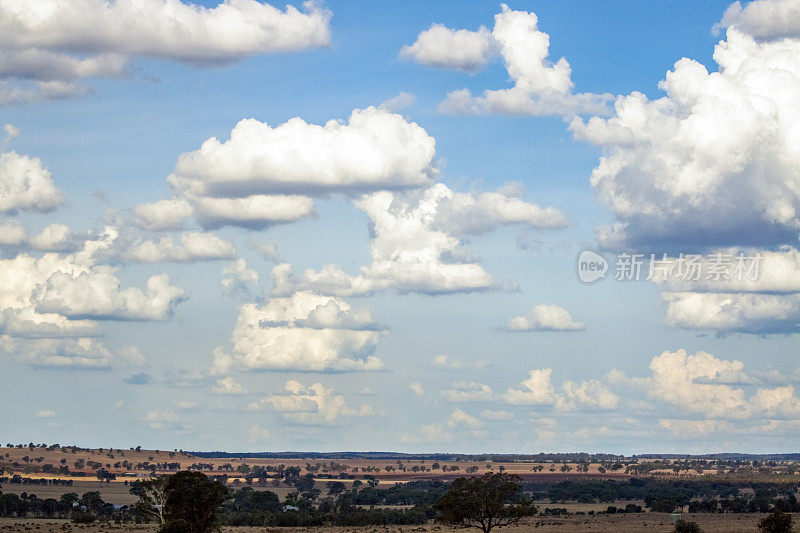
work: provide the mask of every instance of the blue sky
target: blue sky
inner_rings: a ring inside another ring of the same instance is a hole
[[[787,0],[761,0],[729,8],[729,2],[437,2],[330,2],[291,9],[252,0],[190,4],[176,0],[81,1],[81,8],[40,0],[17,13],[11,0],[0,0],[0,124],[5,125],[0,174],[1,291],[0,354],[6,379],[0,412],[6,440],[210,450],[581,451],[621,452],[790,451],[800,431],[798,332],[800,328],[800,152],[795,123],[800,107],[800,13]],[[763,256],[758,279],[711,282],[613,280],[615,258],[621,252],[669,254],[674,267],[680,253]],[[577,278],[577,256],[583,249],[601,252],[611,265],[606,278],[587,285]]]

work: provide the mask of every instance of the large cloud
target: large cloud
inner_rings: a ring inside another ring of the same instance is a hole
[[[30,364],[38,366],[59,367],[65,368],[102,369],[110,367],[113,357],[112,353],[98,340],[90,338],[62,339],[43,338],[37,339],[21,339],[6,335],[0,335],[0,351],[15,355]]]
[[[144,290],[135,287],[121,288],[119,279],[115,276],[118,268],[99,263],[98,258],[113,245],[117,233],[112,228],[93,239],[86,240],[81,250],[71,254],[45,253],[38,258],[23,252],[10,259],[0,259],[0,333],[4,334],[6,346],[14,346],[15,353],[39,364],[65,365],[68,357],[73,357],[77,366],[106,366],[109,353],[87,338],[100,334],[97,320],[139,321],[166,320],[171,316],[175,306],[185,299],[184,291],[171,284],[166,274],[152,276],[146,283]],[[30,348],[20,348],[29,342]],[[101,365],[97,360],[106,361]]]
[[[233,365],[249,370],[263,370],[270,369],[308,371],[347,371],[380,370],[384,364],[373,354],[379,339],[381,326],[376,323],[368,309],[352,310],[345,302],[333,297],[318,296],[307,292],[299,292],[285,298],[273,298],[261,308],[253,304],[242,305],[232,336],[233,348],[231,356],[218,351],[215,355],[215,372],[219,374],[227,373]]]
[[[13,212],[19,210],[27,210],[43,212],[49,211],[64,203],[64,197],[54,184],[50,173],[42,164],[38,158],[33,158],[12,151],[0,153],[0,212]]]
[[[706,352],[690,354],[681,349],[674,352],[665,352],[653,358],[650,364],[651,375],[646,378],[633,378],[629,380],[617,371],[615,380],[634,385],[645,391],[650,398],[663,402],[687,414],[699,415],[711,419],[740,419],[749,418],[800,419],[800,401],[792,386],[770,388],[760,387],[751,395],[743,388],[727,384],[733,379],[739,379],[743,372],[742,362],[719,359]]]
[[[778,333],[782,334],[800,331],[800,294],[784,295],[769,294],[676,292],[664,294],[663,298],[667,306],[666,320],[668,324],[690,329],[709,329],[721,332],[734,332],[760,334]]]
[[[761,334],[777,333],[782,334],[800,331],[800,252],[788,245],[776,251],[767,251],[755,249],[719,249],[706,256],[663,257],[658,260],[659,270],[653,280],[659,285],[666,308],[666,320],[668,324],[689,329],[710,329],[722,334],[730,332]]]
[[[640,92],[618,97],[615,105],[616,115],[609,119],[594,117],[586,121],[576,118],[570,126],[577,138],[604,147],[605,153],[591,175],[591,183],[597,194],[613,211],[618,223],[600,233],[602,242],[609,247],[639,246],[700,247],[735,245],[771,246],[796,242],[800,231],[800,126],[794,118],[800,113],[800,39],[788,39],[761,43],[732,26],[713,54],[720,71],[710,73],[702,64],[686,58],[679,60],[660,85],[667,95],[653,102]]]
[[[127,261],[147,263],[160,262],[190,262],[229,259],[235,257],[235,249],[233,244],[209,233],[185,232],[180,235],[179,243],[175,242],[171,236],[163,237],[157,240],[141,240],[124,248],[119,254],[121,258]]]
[[[539,31],[537,14],[531,12],[513,11],[503,4],[501,13],[495,15],[495,24],[491,34],[491,44],[499,51],[514,86],[508,89],[486,90],[482,96],[473,96],[468,89],[452,91],[440,106],[440,111],[459,114],[485,114],[489,113],[529,115],[571,115],[577,113],[604,113],[611,95],[599,95],[584,93],[574,93],[570,65],[564,57],[553,63],[549,58],[549,35]],[[433,43],[430,35],[421,34],[416,46],[422,41],[426,46],[419,46],[419,52],[427,51],[429,57],[438,57],[442,55],[440,44],[453,41],[452,35],[446,39],[444,34]],[[477,65],[474,58],[468,65]],[[437,35],[443,31],[437,29]]]
[[[59,314],[71,319],[140,320],[165,320],[171,316],[175,305],[186,299],[183,290],[170,284],[169,276],[165,274],[154,276],[148,279],[144,291],[137,288],[119,289],[119,281],[115,276],[115,268],[107,266],[98,266],[89,271],[74,273],[55,272],[49,276],[36,308],[38,312]]]
[[[435,151],[435,141],[416,123],[408,122],[400,115],[371,107],[363,110],[354,110],[347,123],[331,120],[323,126],[308,123],[297,117],[275,128],[253,119],[241,120],[232,131],[230,139],[221,144],[215,137],[205,141],[199,150],[181,155],[169,180],[177,189],[195,195],[214,197],[245,197],[256,194],[273,194],[322,193],[345,190],[362,191],[422,186],[429,183],[434,172],[432,161]]]
[[[189,218],[193,213],[193,207],[189,202],[181,198],[176,199],[162,200],[148,203],[139,204],[131,208],[131,211],[134,216],[133,222],[144,229],[157,231],[176,230],[182,229],[185,219]]]
[[[298,277],[291,276],[290,265],[277,265],[272,273],[276,294],[289,294],[298,290],[312,290],[320,293],[344,296],[360,295],[383,291],[410,292],[439,294],[491,289],[497,284],[462,243],[460,236],[483,233],[504,225],[520,225],[535,228],[558,228],[566,224],[564,216],[554,208],[543,208],[514,196],[510,190],[501,189],[493,193],[456,193],[443,184],[439,183],[428,189],[403,194],[386,191],[365,195],[355,203],[369,216],[370,222],[372,264],[362,267],[358,275],[350,276],[337,265],[328,265],[318,271],[308,270]]]
[[[137,224],[148,229],[167,230],[181,227],[184,219],[194,214],[199,223],[208,229],[228,225],[256,228],[294,221],[314,214],[313,197],[335,193],[358,194],[381,190],[396,190],[429,186],[437,173],[434,163],[435,141],[420,126],[382,108],[354,109],[347,123],[332,120],[323,125],[310,124],[297,117],[276,127],[251,119],[241,121],[234,127],[228,140],[221,142],[215,138],[207,139],[198,150],[182,154],[168,179],[176,198],[135,206],[132,210]]]
[[[758,0],[747,3],[743,9],[741,2],[737,1],[729,6],[722,19],[714,28],[726,28],[733,27],[759,39],[771,39],[789,37],[800,37],[800,5],[794,0]]]
[[[29,236],[26,228],[18,221],[14,219],[5,219],[0,226],[0,246],[10,249],[21,251],[30,249],[34,250],[56,252],[71,252],[79,250],[82,246],[84,238],[74,234],[68,226],[57,223],[49,224],[38,234]]]
[[[0,77],[37,82],[30,88],[14,85],[0,88],[0,102],[23,102],[62,96],[85,94],[88,90],[75,82],[83,78],[124,76],[129,73],[128,63],[131,57],[146,56],[208,66],[230,63],[255,54],[295,51],[328,45],[330,40],[329,27],[330,13],[313,3],[306,3],[303,12],[289,5],[284,11],[270,5],[252,0],[228,0],[211,9],[175,0],[77,0],[65,3],[54,0],[38,0],[26,2],[2,0],[0,4]],[[59,85],[60,90],[54,90],[53,84]]]
[[[592,410],[597,409],[610,410],[616,408],[619,402],[619,397],[608,389],[606,385],[595,379],[580,382],[568,381],[564,382],[558,391],[551,381],[552,370],[548,368],[531,370],[528,378],[522,381],[518,387],[508,389],[504,396],[504,400],[509,404],[537,406],[551,406],[560,411],[568,411],[582,409]]]

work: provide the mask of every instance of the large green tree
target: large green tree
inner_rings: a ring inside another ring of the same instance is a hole
[[[164,476],[141,481],[132,482],[129,492],[134,495],[139,497],[139,501],[134,505],[139,513],[145,516],[149,519],[155,520],[158,524],[163,525],[164,521],[165,488],[168,477]]]
[[[167,477],[164,489],[164,511],[163,516],[164,522],[160,531],[167,533],[207,533],[218,530],[218,513],[221,504],[230,497],[227,487],[220,482],[209,479],[206,475],[200,472],[188,471],[182,471]]]
[[[516,523],[524,517],[533,515],[538,511],[532,501],[523,495],[520,476],[503,473],[488,473],[479,477],[458,478],[452,484],[449,490],[434,506],[438,512],[437,521],[459,527],[479,527],[484,533],[488,533],[491,529]]]

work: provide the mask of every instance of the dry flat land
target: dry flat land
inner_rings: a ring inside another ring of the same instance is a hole
[[[79,496],[90,491],[100,491],[103,501],[117,505],[130,505],[138,501],[137,497],[130,494],[128,486],[123,483],[108,483],[96,481],[75,481],[72,486],[46,485],[22,485],[6,483],[1,488],[3,493],[20,495],[25,492],[30,494],[34,494],[41,499],[53,498],[58,500],[64,493],[77,493]]]
[[[451,479],[465,475],[465,471],[474,466],[479,474],[502,469],[509,473],[522,475],[526,477],[536,475],[538,479],[547,479],[552,476],[599,475],[606,477],[626,477],[623,471],[600,473],[598,463],[590,464],[587,473],[579,472],[577,463],[568,463],[569,471],[562,471],[563,463],[460,461],[440,460],[349,458],[336,459],[306,458],[260,458],[242,457],[204,458],[181,452],[157,450],[85,449],[65,447],[50,450],[38,447],[33,449],[0,447],[0,465],[21,475],[32,477],[64,477],[51,474],[40,474],[42,467],[48,464],[58,468],[65,464],[72,473],[80,473],[93,479],[98,466],[120,476],[127,472],[142,477],[148,477],[151,464],[159,465],[156,469],[156,473],[169,473],[177,469],[166,469],[161,466],[179,464],[182,470],[194,467],[210,475],[226,474],[230,477],[243,476],[236,468],[244,464],[250,467],[299,467],[305,475],[307,465],[321,466],[315,473],[324,473],[334,475],[344,472],[361,476],[368,474],[387,482],[406,481],[414,479]],[[443,471],[441,466],[459,468],[452,471]],[[84,460],[80,468],[75,466],[77,460]],[[538,473],[534,470],[538,465],[542,468]],[[26,467],[31,473],[23,473]],[[440,468],[432,468],[437,463]]]
[[[674,530],[669,515],[658,513],[643,513],[639,514],[588,517],[583,516],[560,518],[534,518],[516,526],[498,529],[500,533],[518,533],[532,531],[539,533],[666,533]],[[56,520],[26,520],[0,519],[0,532],[22,531],[46,533],[62,533],[66,531],[92,533],[132,532],[155,533],[156,526],[123,526],[112,524],[82,526]],[[259,528],[252,527],[222,528],[225,533],[319,533],[323,531],[329,531],[337,533],[401,533],[424,532],[453,533],[479,530],[454,529],[432,524],[424,526],[409,526],[395,527],[367,526],[359,528]],[[698,523],[705,533],[754,533],[758,531],[757,524],[764,515],[754,514],[726,515],[712,514],[693,514],[687,518]],[[794,515],[795,522],[800,521],[800,515]]]

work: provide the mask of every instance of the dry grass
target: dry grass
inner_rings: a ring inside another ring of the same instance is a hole
[[[515,533],[534,531],[542,533],[666,533],[674,530],[669,515],[658,513],[642,513],[638,514],[598,516],[576,516],[561,518],[534,518],[516,526],[499,529],[500,532]],[[105,533],[124,531],[136,531],[144,533],[155,533],[155,526],[100,524],[84,526],[71,524],[65,521],[51,520],[22,520],[0,519],[0,532],[23,531],[46,533],[70,532]],[[223,528],[225,533],[319,533],[323,531],[329,531],[337,533],[399,533],[428,532],[451,533],[469,531],[430,524],[425,526],[369,526],[354,528],[257,528],[253,527]],[[697,514],[687,517],[691,520],[697,522],[705,533],[754,533],[758,530],[757,524],[764,515],[754,514],[727,515],[711,514]],[[800,517],[795,515],[796,522]]]

